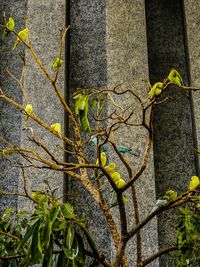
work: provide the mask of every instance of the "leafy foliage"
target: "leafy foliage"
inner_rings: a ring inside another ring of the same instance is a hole
[[[105,103],[107,95],[106,93],[99,94],[99,91],[94,89],[89,90],[83,90],[79,89],[74,95],[73,99],[75,100],[75,114],[78,115],[79,120],[83,131],[87,133],[91,133],[91,128],[88,116],[89,107],[93,109],[93,108],[97,107],[97,113],[98,115],[101,113]],[[90,103],[89,105],[89,101],[90,99]]]
[[[12,210],[14,209],[10,208],[6,210],[5,210],[1,218],[0,219],[0,249],[1,253],[0,262],[0,266],[5,267],[12,266],[10,267],[18,266],[18,259],[12,259],[8,262],[6,261],[2,261],[1,258],[4,257],[6,258],[7,256],[11,257],[17,255],[19,254],[17,253],[23,253],[23,250],[21,249],[18,250],[17,247],[22,236],[22,231],[29,227],[29,224],[26,212],[21,211],[17,213]]]
[[[77,231],[77,227],[80,225],[84,226],[84,221],[74,214],[74,210],[70,203],[65,203],[61,204],[53,195],[41,191],[33,192],[32,197],[36,203],[35,209],[30,219],[27,218],[27,214],[24,212],[13,213],[12,209],[6,210],[3,215],[0,222],[0,248],[1,252],[0,265],[3,267],[24,266],[22,267],[30,266],[41,263],[43,267],[52,266],[84,266],[85,260],[85,252],[82,237]],[[7,256],[17,256],[12,260],[8,260]]]
[[[181,215],[179,215],[178,220],[177,230],[178,254],[178,266],[182,267],[185,266],[195,266],[195,261],[200,260],[200,208],[199,204],[200,198],[196,196],[195,200],[196,199],[198,204],[193,206],[187,206],[184,208],[180,208],[180,211]]]

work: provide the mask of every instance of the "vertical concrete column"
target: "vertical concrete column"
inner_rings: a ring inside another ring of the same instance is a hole
[[[185,191],[188,182],[191,176],[196,174],[195,155],[193,150],[194,144],[194,138],[192,117],[191,98],[188,92],[179,90],[177,87],[171,86],[166,91],[164,97],[169,96],[169,100],[162,104],[155,106],[153,119],[154,135],[154,164],[156,184],[156,192],[157,198],[161,198],[168,189],[172,189],[180,193]],[[146,0],[146,7],[147,25],[148,47],[149,69],[150,79],[152,84],[158,81],[162,81],[168,74],[173,67],[181,74],[184,84],[188,84],[188,70],[185,40],[184,16],[183,12],[182,1],[176,0],[161,1],[159,0]],[[178,211],[173,209],[164,212],[158,216],[158,228],[159,244],[160,248],[165,247],[171,247],[176,241],[176,226],[175,222],[177,217]],[[176,252],[160,256],[160,266],[176,266],[176,260],[175,256]]]
[[[148,65],[147,44],[146,31],[145,6],[143,1],[132,1],[108,0],[106,10],[106,40],[107,62],[107,87],[111,89],[118,85],[123,84],[118,88],[125,89],[129,89],[137,94],[143,99],[147,96],[146,85],[144,80],[148,78]],[[131,148],[134,151],[140,151],[140,157],[127,155],[127,160],[133,169],[133,173],[136,173],[140,166],[145,151],[147,136],[147,130],[139,127],[134,127],[123,126],[115,136],[116,143],[120,146]],[[140,178],[136,183],[139,206],[140,220],[144,219],[148,214],[155,203],[155,186],[154,171],[153,156],[151,152],[147,168]],[[142,236],[142,247],[143,256],[149,256],[158,249],[157,228],[157,220],[153,219],[141,232]],[[123,96],[120,100],[119,104],[125,107],[131,106],[134,113],[133,118],[133,122],[139,122],[141,118],[140,107],[137,100],[129,96],[127,97]],[[134,240],[131,240],[127,250],[127,255],[129,255],[130,266],[134,266],[135,256],[133,252],[135,249]],[[127,218],[129,227],[134,226],[134,221],[133,210],[127,208],[128,218]],[[152,263],[148,266],[158,266],[157,260]]]
[[[32,45],[36,52],[42,63],[51,75],[54,77],[55,73],[52,68],[52,64],[55,58],[59,56],[60,34],[60,30],[64,28],[65,24],[65,0],[37,0],[33,1],[29,0],[27,7],[28,24]],[[48,80],[43,74],[32,58],[29,52],[26,49],[26,55],[27,65],[25,75],[24,86],[30,99],[35,114],[43,120],[49,125],[57,122],[61,123],[63,130],[64,128],[64,111],[62,106],[54,91],[52,86]],[[41,170],[32,168],[27,172],[28,184],[31,189],[40,189],[44,188],[43,180],[47,180],[51,184],[52,188],[59,188],[58,193],[62,195],[63,191],[63,177],[62,173],[55,172],[42,169]],[[41,140],[56,157],[62,159],[63,157],[63,150],[57,147],[58,144],[62,145],[59,139],[54,136],[31,121],[28,125],[34,129],[35,136]],[[32,146],[34,145],[25,137],[31,133],[27,131],[22,131],[21,142],[22,147]],[[59,75],[58,84],[63,94],[64,94],[64,66],[62,66],[61,71]],[[26,209],[30,203],[26,200],[20,198],[18,201],[18,209]],[[19,186],[19,191],[22,189],[23,183],[22,177],[20,177]],[[28,124],[23,123],[22,128],[26,126]],[[40,153],[43,153],[40,148]]]
[[[2,38],[3,30],[4,29],[0,29],[0,85],[3,91],[9,96],[20,103],[22,102],[22,97],[17,83],[5,72],[5,68],[7,68],[15,75],[19,77],[21,72],[22,62],[19,56],[19,54],[23,52],[23,47],[17,48],[19,49],[13,51],[13,46],[15,39],[14,35],[9,34],[6,38]],[[9,141],[16,145],[20,145],[21,135],[21,117],[20,113],[16,112],[16,109],[5,101],[0,100],[0,135],[4,137],[8,141]],[[5,14],[6,18],[13,17],[16,23],[16,31],[20,30],[23,26],[24,22],[24,18],[27,13],[27,0],[16,1],[2,0],[0,4],[0,23],[3,24],[4,22],[3,14]],[[11,163],[7,159],[0,157],[0,190],[10,192],[17,191],[18,184],[19,178],[19,169],[11,165]],[[0,214],[5,209],[9,207],[17,207],[17,196],[0,196]],[[5,148],[6,144],[1,138],[0,141],[0,149]],[[18,161],[19,159],[18,155],[14,155],[13,161]]]
[[[188,60],[190,75],[190,84],[193,86],[199,87],[200,89],[200,52],[199,48],[200,38],[200,16],[199,18],[200,2],[197,0],[185,0],[184,2],[185,14],[186,30],[185,28],[186,33],[188,48]],[[194,129],[196,133],[196,147],[199,151],[200,145],[200,92],[198,91],[196,92],[192,92],[193,108]],[[199,162],[197,162],[197,171],[199,175]]]
[[[106,0],[98,1],[100,0],[73,0],[69,2],[71,6],[70,11],[70,64],[69,68],[70,80],[70,95],[72,96],[73,92],[78,88],[105,88],[107,85],[107,67],[106,44]],[[69,182],[69,194],[77,210],[85,216],[88,220],[88,224],[94,238],[103,253],[108,257],[110,257],[111,251],[111,244],[109,232],[105,225],[105,220],[103,214],[94,200],[77,180],[71,179]],[[95,162],[96,155],[94,146],[87,146],[87,156],[91,162]],[[91,178],[93,175],[91,172]]]
[[[70,31],[70,90],[78,88],[112,88],[124,82],[122,88],[130,89],[141,96],[146,97],[146,85],[141,79],[148,79],[148,67],[145,14],[145,7],[143,1],[121,1],[115,0],[101,1],[97,1],[71,0],[70,19],[71,28]],[[97,243],[106,255],[112,258],[114,249],[108,230],[104,226],[104,220],[100,211],[91,198],[84,189],[76,182],[70,181],[70,193],[74,196],[76,205],[92,220],[88,222]],[[141,163],[146,143],[146,134],[145,130],[123,127],[115,138],[118,145],[125,146],[140,151],[140,157],[130,156],[126,156],[133,169],[135,173]],[[137,184],[141,219],[145,218],[151,210],[155,202],[155,187],[152,152],[147,169],[141,179]],[[145,257],[158,250],[157,233],[157,222],[155,218],[142,230],[143,250]],[[135,247],[135,240],[131,240],[127,252],[130,262],[130,266],[134,266],[135,257],[134,253]],[[138,105],[136,101],[132,102],[130,99],[124,98],[122,104],[135,107],[135,114],[134,119],[138,119]],[[133,227],[134,223],[132,210],[128,210],[128,218],[129,228]],[[91,161],[94,162],[94,149],[91,148],[87,150],[91,156]],[[116,207],[112,212],[117,222],[118,214]],[[109,159],[113,158],[110,149],[107,154]],[[158,266],[158,261],[154,261],[151,266]],[[107,115],[110,111],[111,107],[107,106]]]

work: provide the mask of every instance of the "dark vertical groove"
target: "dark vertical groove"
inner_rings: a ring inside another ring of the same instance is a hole
[[[185,12],[184,4],[184,0],[181,0],[182,13],[183,15],[182,17],[183,21],[184,33],[183,31],[184,37],[184,44],[186,59],[186,64],[188,80],[188,84],[190,87],[191,83],[191,72],[189,56],[188,39],[187,32],[187,28]],[[192,94],[193,93],[189,92],[190,101],[191,105],[190,104],[191,109],[192,119],[192,128],[194,144],[194,148],[198,148],[197,136],[197,132],[195,119],[194,110],[194,104]],[[195,154],[195,159],[196,175],[199,176],[200,176],[200,171],[199,158],[198,154]]]
[[[21,73],[22,66],[22,62],[19,55],[24,52],[24,47],[22,46],[17,49],[13,51],[13,44],[15,39],[13,35],[9,34],[7,38],[2,38],[3,29],[1,27],[0,32],[0,84],[3,90],[14,99],[17,103],[22,103],[22,98],[21,91],[19,87],[15,81],[9,77],[4,70],[7,68],[17,77],[20,77]],[[21,139],[21,129],[22,121],[21,114],[16,111],[15,107],[11,105],[5,101],[1,99],[0,102],[0,134],[9,141],[19,146]],[[24,18],[27,14],[27,0],[16,1],[8,0],[0,0],[0,23],[4,24],[3,13],[5,13],[6,18],[13,17],[16,23],[16,30],[18,31],[24,27]],[[5,191],[12,192],[17,190],[19,183],[19,179],[20,173],[19,168],[12,166],[11,169],[10,163],[7,159],[0,157],[0,190]],[[0,196],[0,215],[3,210],[7,208],[12,207],[17,209],[17,196]],[[14,155],[13,161],[18,162],[20,159],[19,154]],[[5,148],[6,144],[0,139],[0,149]]]
[[[164,97],[169,96],[174,98],[161,105],[155,107],[153,123],[154,129],[154,162],[155,170],[156,194],[158,199],[170,188],[178,192],[183,192],[186,188],[191,176],[198,172],[197,165],[198,163],[192,148],[196,145],[195,128],[193,113],[193,105],[191,99],[191,95],[187,92],[180,91],[175,87],[169,87]],[[183,0],[170,0],[166,1],[154,0],[145,0],[146,14],[148,50],[149,72],[150,79],[152,84],[158,81],[162,81],[168,75],[169,71],[173,68],[177,69],[180,73],[185,84],[190,83],[187,46],[185,29],[183,4]],[[158,225],[159,247],[171,246],[176,240],[175,222],[177,214],[173,211],[169,211],[158,217]],[[172,267],[176,266],[175,260],[170,256],[162,256],[160,260],[160,266],[168,266]]]
[[[64,80],[65,78],[64,94],[66,102],[69,104],[69,93],[70,95],[69,88],[69,76],[70,54],[70,28],[66,36],[65,45],[65,73]],[[68,175],[66,174],[64,174],[63,181],[63,200],[64,202],[68,200],[67,196],[68,190],[69,192],[68,181]],[[67,28],[70,24],[70,0],[66,0],[66,7],[65,24]],[[64,124],[65,126],[64,131],[66,136],[69,136],[69,126],[68,128],[69,122],[68,118],[65,113],[64,120]],[[67,163],[69,159],[67,153],[64,153],[64,159]],[[64,145],[65,149],[69,149],[68,148],[67,144]]]
[[[69,80],[70,84],[70,100],[72,97],[73,92],[79,88],[85,89],[94,88],[105,88],[107,84],[107,67],[106,44],[106,0],[71,0],[70,3],[70,66],[70,76]],[[88,222],[88,226],[92,231],[93,235],[98,242],[99,246],[104,254],[109,257],[111,249],[110,234],[105,225],[104,217],[102,216],[102,212],[91,196],[85,189],[79,181],[69,177],[69,187],[70,201],[81,215],[90,219]],[[94,162],[95,156],[95,146],[91,145],[85,147],[85,154],[90,162]],[[91,179],[93,179],[93,172],[89,171],[88,173]],[[84,133],[82,133],[83,138],[87,138],[89,136],[84,136]],[[72,137],[73,132],[69,128]],[[90,120],[91,125],[94,123]],[[105,236],[109,238],[104,239]]]

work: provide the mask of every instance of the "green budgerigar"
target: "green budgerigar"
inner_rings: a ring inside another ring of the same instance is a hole
[[[55,70],[59,69],[57,68],[59,67],[63,64],[63,60],[59,59],[60,58],[55,58],[52,64],[52,68]]]
[[[169,74],[168,77],[168,79],[169,81],[174,83],[178,85],[182,85],[183,83],[182,79],[180,75],[177,70],[173,69],[172,69]]]
[[[173,190],[170,189],[166,191],[163,197],[163,199],[167,200],[169,202],[174,201],[177,197],[177,192]]]
[[[151,89],[148,94],[149,94],[149,96],[150,100],[151,100],[157,96],[159,96],[162,92],[164,86],[162,82],[156,82],[151,88]]]

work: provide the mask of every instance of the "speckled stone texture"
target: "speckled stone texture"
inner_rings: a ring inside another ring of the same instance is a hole
[[[15,37],[11,34],[7,36],[7,38],[2,39],[2,29],[0,29],[0,63],[0,85],[3,91],[12,98],[20,103],[22,102],[22,98],[19,87],[16,82],[4,72],[7,67],[12,73],[18,77],[20,76],[22,64],[19,55],[24,49],[20,48],[14,51],[13,50],[13,45],[15,41]],[[0,135],[5,137],[9,141],[17,145],[21,144],[20,143],[21,135],[21,116],[19,112],[17,112],[15,108],[8,104],[4,101],[0,100]],[[16,22],[16,29],[20,30],[23,26],[24,21],[23,20],[25,16],[27,11],[26,7],[27,1],[25,0],[17,1],[1,0],[0,7],[0,23],[3,24],[3,12],[5,12],[6,18],[13,17]],[[19,175],[19,170],[11,165],[11,164],[7,159],[0,158],[0,190],[14,192],[12,191],[17,191]],[[0,196],[0,213],[6,208],[11,207],[9,206],[16,207],[17,205],[17,198],[14,196]],[[5,148],[5,143],[0,139],[0,149]],[[16,155],[12,160],[20,160]]]
[[[56,1],[50,0],[38,0],[34,1],[28,1],[27,9],[28,23],[32,44],[43,65],[53,77],[56,73],[52,70],[51,66],[55,58],[59,56],[60,31],[65,25],[65,0],[60,0]],[[26,89],[35,114],[49,125],[60,122],[62,126],[62,131],[64,131],[64,113],[63,108],[54,91],[52,86],[31,57],[29,52],[26,49],[27,65],[25,75],[24,86]],[[51,185],[52,188],[57,188],[58,195],[63,195],[63,173],[41,169],[39,170],[33,168],[27,171],[28,185],[31,189],[44,189],[44,185],[43,180],[47,180]],[[46,145],[50,152],[54,154],[56,158],[63,160],[63,150],[56,145],[62,145],[60,140],[35,123],[31,121],[27,124],[23,122],[22,128],[23,127],[31,126],[33,128],[36,138],[38,138]],[[22,131],[21,144],[22,147],[33,146],[33,144],[27,140],[27,135],[30,135],[30,131]],[[20,198],[18,201],[18,209],[30,209],[32,205],[28,201]],[[64,66],[62,66],[58,82],[61,92],[64,93]],[[22,191],[23,182],[22,177],[20,177],[19,187],[19,191]],[[41,149],[38,150],[42,153]],[[43,155],[45,154],[43,150]]]
[[[73,92],[78,88],[105,88],[107,83],[107,69],[106,46],[106,1],[92,0],[71,0],[70,17],[70,64],[69,68],[70,78],[70,96],[72,97]],[[92,198],[78,182],[74,180],[69,180],[69,194],[75,205],[76,209],[88,219],[88,225],[92,233],[94,238],[104,254],[109,257],[111,253],[110,238],[108,230],[105,226],[104,216],[98,206]],[[95,146],[91,145],[86,148],[87,150],[88,159],[93,163],[95,162]],[[94,175],[91,172],[91,177]]]
[[[196,174],[195,161],[195,156],[193,152],[194,142],[193,124],[192,113],[191,98],[189,92],[178,91],[178,89],[170,87],[166,93],[171,99],[160,105],[155,108],[154,117],[154,158],[156,182],[156,190],[157,198],[161,197],[168,189],[172,189],[180,193],[186,190],[188,182],[191,176]],[[152,83],[159,81],[166,77],[173,67],[179,71],[185,84],[188,85],[188,71],[187,67],[184,34],[184,15],[182,12],[181,1],[163,1],[151,0],[146,2],[147,27],[148,31],[148,44],[149,66],[150,78]],[[158,227],[159,243],[160,247],[172,246],[176,242],[176,232],[175,228],[176,222],[175,220],[177,213],[173,210],[164,213],[158,217]],[[161,257],[160,262],[160,266],[177,266],[172,252],[170,255]],[[193,50],[195,46],[189,37]]]
[[[190,69],[190,74],[191,82],[190,80],[191,85],[195,86],[200,87],[200,53],[199,49],[200,37],[200,2],[197,0],[190,0],[192,1],[185,0],[184,2],[185,12],[186,28],[188,47],[188,53]],[[197,146],[198,150],[200,147],[200,93],[199,91],[197,92],[192,92],[193,107],[194,113],[194,118],[196,130]],[[199,162],[198,165],[198,171],[199,169]]]
[[[142,80],[148,77],[147,49],[146,44],[146,36],[144,4],[140,1],[113,1],[75,1],[71,1],[70,20],[71,27],[70,34],[70,85],[71,95],[76,88],[89,88],[91,87],[102,88],[106,87],[111,88],[123,82],[125,83],[123,88],[128,88],[136,92],[141,96],[145,97],[146,85]],[[111,242],[108,231],[104,226],[104,220],[100,211],[91,198],[83,188],[77,186],[77,182],[70,181],[70,193],[75,199],[76,206],[81,212],[87,216],[89,214],[90,221],[88,223],[103,253],[113,258],[114,249]],[[140,215],[141,219],[146,217],[151,210],[155,202],[155,186],[152,157],[152,154],[147,169],[141,181],[137,183],[140,203]],[[127,160],[129,161],[135,173],[141,162],[146,143],[146,132],[138,129],[131,130],[128,128],[123,127],[116,139],[118,145],[124,145],[140,151],[140,158],[127,156]],[[142,231],[143,243],[143,250],[145,257],[149,255],[153,252],[157,251],[157,229],[156,218]],[[134,252],[135,248],[133,239],[128,247],[127,252],[130,264],[130,266],[134,266]],[[133,105],[137,114],[137,103],[122,97],[120,100],[122,105]],[[134,225],[134,221],[131,209],[127,208],[129,229]],[[88,155],[90,155],[90,160],[94,163],[94,147],[88,148]],[[115,218],[117,223],[117,208],[114,208],[112,213]],[[112,151],[108,150],[108,159],[112,159]],[[158,261],[154,261],[150,266],[158,266]],[[107,189],[107,198],[110,198],[110,193]],[[107,112],[109,113],[111,109],[108,105]],[[137,115],[134,118],[138,119]]]
[[[146,85],[143,80],[148,79],[148,66],[147,47],[146,32],[145,9],[143,1],[133,1],[107,0],[106,21],[107,33],[106,37],[107,57],[107,84],[108,88],[112,88],[117,85],[121,84],[120,89],[130,89],[142,98],[146,98]],[[141,164],[147,140],[147,134],[146,130],[138,127],[133,128],[125,126],[121,128],[118,133],[114,136],[116,142],[118,146],[125,146],[141,152],[139,157],[127,155],[126,158],[133,170],[133,174],[137,172]],[[151,210],[155,202],[155,186],[154,173],[153,158],[151,153],[148,163],[147,168],[136,184],[137,188],[137,194],[139,206],[140,219],[144,219]],[[142,233],[143,259],[157,251],[158,246],[157,239],[157,222],[155,218],[140,232]],[[132,120],[134,122],[139,122],[141,118],[138,102],[131,95],[120,97],[118,104],[126,108],[130,105],[134,113]],[[128,245],[127,252],[130,266],[134,266],[135,260],[134,250],[135,252],[134,240],[131,240]],[[129,229],[134,225],[134,219],[132,211],[127,205],[127,218]],[[151,266],[158,266],[157,260],[148,265]],[[126,172],[122,172],[124,177],[128,176]],[[131,202],[131,198],[129,194],[129,205]],[[109,107],[110,113],[113,107]],[[117,215],[114,209],[113,214]]]

